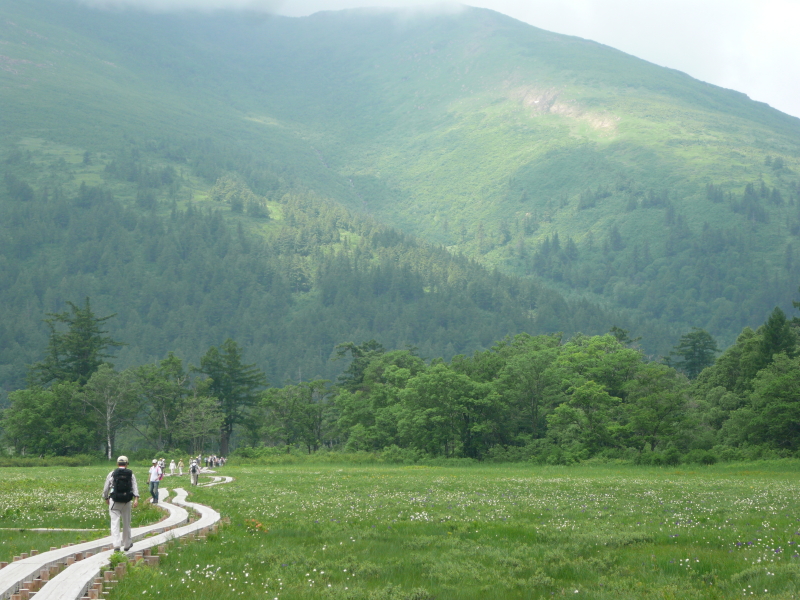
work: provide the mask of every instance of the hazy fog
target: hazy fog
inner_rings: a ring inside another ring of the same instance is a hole
[[[800,20],[800,0],[664,0],[656,2],[637,0],[469,0],[466,4],[492,9],[544,29],[595,40],[660,65],[686,72],[696,78],[725,87],[735,89],[792,115],[800,116],[800,38],[795,29]],[[371,6],[392,7],[396,6],[415,7],[431,11],[452,10],[454,5],[428,0],[85,0],[88,4],[107,6],[134,6],[153,10],[243,8],[267,11],[290,16],[303,16],[319,11]]]

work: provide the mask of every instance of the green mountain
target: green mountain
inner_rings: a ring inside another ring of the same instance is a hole
[[[20,268],[27,276],[47,252],[68,262],[82,236],[66,237],[66,227],[27,232],[34,215],[20,208],[30,198],[43,222],[56,217],[54,202],[74,202],[91,212],[107,204],[138,224],[152,218],[159,245],[175,245],[175,239],[194,209],[213,222],[213,206],[224,207],[224,234],[264,243],[297,224],[283,221],[283,209],[295,196],[346,209],[344,221],[366,222],[403,240],[400,262],[417,274],[428,273],[417,247],[447,264],[464,264],[464,287],[483,277],[505,277],[502,287],[536,289],[537,305],[502,292],[516,316],[494,330],[485,343],[518,329],[602,332],[617,323],[631,328],[650,352],[665,353],[691,325],[705,328],[728,344],[745,325],[761,322],[776,303],[788,309],[798,280],[797,237],[800,232],[800,121],[749,99],[586,40],[549,33],[481,8],[437,15],[358,10],[291,19],[244,12],[161,14],[93,9],[65,0],[10,2],[0,26],[0,141],[6,156],[6,189],[0,201],[25,226],[27,241],[12,231],[5,232],[6,290],[16,287]],[[94,288],[58,262],[42,286],[38,301],[27,305],[18,295],[5,310],[4,327],[21,328],[21,317],[31,321]],[[187,336],[188,321],[171,321],[183,301],[175,298],[166,310],[138,305],[130,321],[161,332],[160,343],[147,340],[136,359],[157,355]],[[208,306],[217,306],[219,331],[198,344],[251,328],[219,298],[238,298],[256,264],[243,268],[239,285],[226,281],[200,292]],[[291,305],[323,292],[320,269],[355,225],[335,226],[340,239],[316,240],[307,258],[308,288],[286,288]],[[300,344],[271,376],[290,377],[298,356],[317,355],[317,375],[335,343],[380,331],[375,326],[341,327],[313,349]],[[481,348],[481,338],[447,348],[447,328],[430,351],[445,353]],[[377,268],[382,259],[372,236],[360,232],[357,240],[371,252],[365,273]],[[13,372],[18,378],[21,356],[36,356],[32,334],[19,339]],[[112,285],[100,306],[116,312],[126,294]],[[262,359],[272,333],[240,342]],[[421,336],[397,335],[387,342],[426,344],[429,328]],[[130,254],[145,253],[145,239],[133,236]],[[421,285],[425,299],[436,287],[426,280]],[[299,327],[279,314],[286,332]],[[461,254],[506,275],[483,270]]]
[[[350,212],[309,192],[288,191],[273,201],[257,195],[238,179],[223,176],[201,199],[191,199],[193,180],[168,167],[157,169],[143,165],[136,146],[107,158],[71,153],[68,148],[51,143],[12,154],[4,163],[6,192],[0,205],[0,222],[7,224],[0,237],[0,382],[8,390],[23,385],[27,366],[41,359],[49,333],[41,320],[47,312],[62,311],[65,300],[89,296],[97,315],[116,314],[107,323],[111,337],[126,345],[116,351],[116,364],[123,367],[156,361],[172,351],[196,365],[207,348],[229,337],[236,339],[276,385],[291,381],[336,377],[343,366],[335,361],[337,343],[373,338],[391,348],[416,347],[421,355],[430,358],[469,354],[492,345],[497,337],[520,331],[604,331],[610,321],[635,329],[636,321],[584,301],[571,301],[534,283],[509,276]],[[84,183],[93,178],[105,181],[101,187]]]

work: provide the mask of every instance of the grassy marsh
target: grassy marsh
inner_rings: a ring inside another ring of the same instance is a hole
[[[117,599],[167,594],[200,599],[241,597],[383,599],[464,598],[545,598],[570,594],[601,598],[725,598],[746,594],[790,599],[796,595],[800,556],[796,550],[798,536],[796,465],[768,463],[743,467],[709,467],[693,471],[610,466],[572,467],[495,466],[470,468],[308,465],[225,468],[238,479],[230,485],[193,490],[190,499],[212,505],[232,521],[204,544],[175,545],[158,571],[135,569],[112,594]]]

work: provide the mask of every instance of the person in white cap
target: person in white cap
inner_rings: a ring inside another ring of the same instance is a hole
[[[200,466],[196,460],[192,460],[189,471],[190,472],[191,484],[195,486],[198,484],[198,479],[200,470]]]
[[[151,468],[149,470],[149,491],[152,498],[151,502],[154,504],[158,504],[158,493],[159,483],[163,476],[163,471],[157,459],[153,459]]]
[[[139,495],[137,482],[134,474],[128,467],[128,460],[126,456],[119,456],[117,460],[117,468],[107,475],[102,495],[109,508],[112,541],[115,551],[119,551],[122,547],[126,551],[132,547],[133,543],[131,537],[131,505],[137,508]],[[120,532],[120,523],[122,523],[122,532]]]
[[[170,475],[173,476],[176,468],[176,464],[174,460],[175,459],[172,459],[169,466],[170,471]]]

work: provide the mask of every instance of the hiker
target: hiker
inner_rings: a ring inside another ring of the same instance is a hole
[[[183,475],[184,463],[182,459],[183,458],[180,458],[178,463],[179,475],[181,476]]]
[[[200,465],[194,460],[192,460],[190,468],[191,485],[197,486],[198,482],[199,473],[200,469]]]
[[[170,475],[173,476],[176,468],[176,465],[174,459],[172,459],[169,466],[170,471]]]
[[[154,504],[158,504],[158,491],[159,483],[163,476],[163,472],[157,459],[153,459],[151,468],[149,470],[149,490],[152,498],[151,502]]]
[[[133,544],[131,537],[131,503],[135,509],[138,505],[139,492],[135,476],[128,466],[128,460],[126,456],[119,456],[117,460],[117,468],[108,474],[103,489],[102,496],[109,508],[111,534],[114,550],[119,552],[122,547],[126,551],[130,550]],[[122,525],[122,533],[120,533],[120,521]]]

